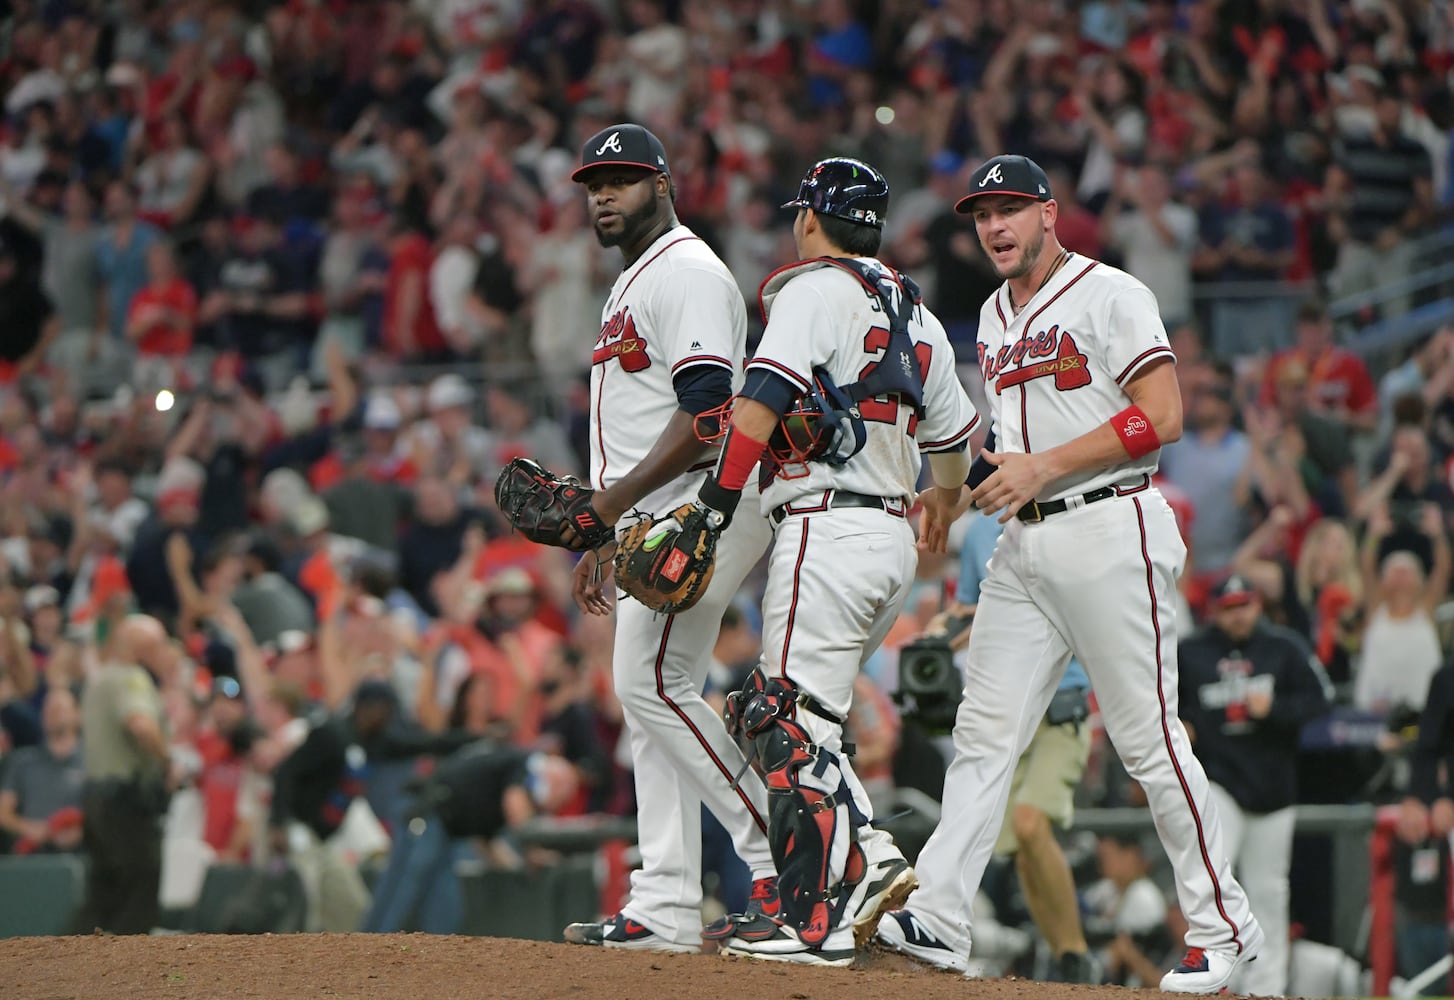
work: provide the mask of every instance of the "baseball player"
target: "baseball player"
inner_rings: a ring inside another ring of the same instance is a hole
[[[768,933],[739,933],[724,944],[726,952],[808,964],[848,965],[858,944],[869,940],[882,913],[904,901],[917,884],[913,871],[885,832],[873,829],[870,802],[854,772],[841,735],[859,668],[894,624],[918,566],[913,531],[906,518],[921,468],[920,451],[928,452],[935,482],[959,487],[969,466],[965,446],[979,418],[955,374],[955,358],[941,323],[920,303],[913,282],[877,261],[889,185],[876,169],[858,160],[835,158],[816,163],[800,185],[793,232],[799,261],[771,274],[760,291],[766,329],[734,405],[716,471],[699,492],[700,505],[729,524],[758,518],[755,510],[731,517],[754,469],[763,460],[761,507],[775,530],[763,607],[763,664],[727,709],[736,731],[752,739],[771,791],[770,839],[777,860],[783,917]]]
[[[1054,233],[1058,209],[1043,169],[1023,156],[997,156],[977,168],[956,210],[972,216],[980,243],[1004,283],[982,309],[977,343],[996,445],[986,447],[964,490],[925,490],[924,547],[942,550],[949,522],[970,505],[1007,523],[984,580],[968,654],[966,693],[958,712],[940,824],[917,861],[923,884],[912,908],[889,915],[877,932],[886,945],[943,968],[964,969],[970,943],[971,902],[996,838],[1015,763],[1043,717],[1072,654],[1083,664],[1096,691],[1106,729],[1130,775],[1143,786],[1190,926],[1185,959],[1162,979],[1163,991],[1214,994],[1261,949],[1263,935],[1230,868],[1214,800],[1177,717],[1176,581],[1186,554],[1170,507],[1151,483],[1161,446],[1181,436],[1181,405],[1171,352],[1153,295],[1142,283],[1121,271],[1062,249]]]
[[[601,244],[620,247],[626,265],[607,299],[592,358],[590,440],[594,511],[612,525],[627,511],[663,512],[693,498],[714,460],[695,434],[694,416],[726,402],[740,381],[746,345],[746,306],[730,272],[699,237],[677,222],[673,207],[674,186],[660,140],[640,125],[622,124],[605,129],[587,142],[573,179],[586,188],[589,215]],[[701,944],[700,807],[704,802],[731,834],[736,851],[752,872],[758,897],[771,893],[774,866],[764,834],[768,812],[765,788],[751,773],[734,783],[745,758],[701,694],[723,611],[766,545],[770,532],[764,518],[743,517],[724,538],[713,581],[696,607],[675,616],[658,615],[631,599],[617,602],[613,664],[614,684],[630,731],[642,867],[632,875],[629,903],[603,922],[572,924],[564,934],[569,942],[632,949],[698,951]],[[609,614],[612,565],[601,553],[586,553],[575,570],[574,599],[588,614]],[[776,900],[759,898],[758,904],[772,912]]]

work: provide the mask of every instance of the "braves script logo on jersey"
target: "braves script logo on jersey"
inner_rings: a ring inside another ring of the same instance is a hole
[[[978,345],[979,358],[986,385],[993,384],[998,395],[1008,388],[1047,376],[1053,376],[1057,391],[1069,391],[1091,383],[1087,356],[1079,350],[1072,335],[1055,325],[1035,335],[1024,334],[1014,343],[1003,346],[991,357],[983,344]],[[1008,371],[1004,370],[1011,364],[1019,366]]]
[[[609,150],[620,154],[622,150],[619,137],[619,132],[613,132],[594,153],[599,157]]]
[[[628,307],[623,307],[604,324],[593,353],[592,364],[597,366],[618,358],[624,371],[634,373],[642,371],[650,366],[651,360],[647,352],[647,343],[638,333]]]

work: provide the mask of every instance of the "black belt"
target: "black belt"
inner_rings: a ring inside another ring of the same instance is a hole
[[[817,503],[807,504],[795,500],[778,506],[770,511],[769,516],[774,525],[780,524],[787,516],[792,515],[821,512],[830,509],[855,508],[878,509],[900,518],[906,517],[906,507],[902,498],[888,498],[841,490],[830,490],[823,493]]]
[[[1032,500],[1020,508],[1016,515],[1019,520],[1028,523],[1037,523],[1049,516],[1063,512],[1069,509],[1071,501],[1077,498],[1072,498],[1040,502]],[[1086,505],[1117,495],[1117,488],[1108,486],[1084,494],[1078,498]]]

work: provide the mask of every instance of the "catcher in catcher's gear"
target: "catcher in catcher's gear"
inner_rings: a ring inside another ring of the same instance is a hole
[[[913,531],[905,518],[920,474],[920,451],[928,451],[935,481],[958,488],[969,466],[964,449],[978,419],[956,376],[954,355],[941,324],[922,306],[912,282],[874,259],[888,202],[888,184],[878,171],[861,161],[835,158],[817,163],[801,183],[793,232],[800,261],[769,276],[760,295],[767,325],[731,414],[717,469],[697,494],[707,523],[728,522],[756,463],[766,464],[760,504],[776,528],[763,604],[764,667],[729,708],[729,724],[758,749],[770,790],[769,838],[778,866],[782,921],[767,927],[762,919],[743,920],[725,950],[761,958],[816,964],[847,965],[886,911],[901,905],[918,882],[888,834],[873,828],[871,806],[851,766],[841,733],[858,670],[893,624],[914,580],[917,561]],[[783,446],[803,451],[782,460]]]

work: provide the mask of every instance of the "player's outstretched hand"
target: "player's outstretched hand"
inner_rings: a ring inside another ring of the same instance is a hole
[[[585,613],[600,616],[610,615],[612,607],[614,564],[612,559],[606,556],[599,549],[586,552],[578,562],[573,572],[572,592],[576,604]]]
[[[970,491],[965,487],[950,489],[932,486],[919,494],[917,499],[923,510],[917,547],[923,552],[942,553],[946,551],[949,527],[970,507]]]
[[[998,453],[985,449],[981,455],[996,468],[972,493],[973,502],[982,514],[990,515],[1003,511],[998,521],[1005,524],[1027,503],[1036,498],[1052,477],[1039,454]]]

